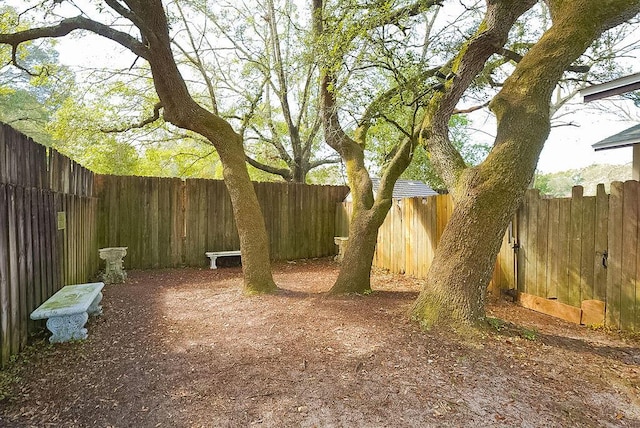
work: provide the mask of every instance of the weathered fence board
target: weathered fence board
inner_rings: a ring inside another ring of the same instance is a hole
[[[425,278],[431,265],[437,245],[453,211],[453,203],[450,195],[438,195],[440,196],[409,198],[394,201],[382,225],[379,229],[373,265],[397,273],[403,273],[420,278]],[[514,287],[514,239],[508,232],[504,238],[504,245],[500,252],[491,284],[490,290]],[[353,211],[352,202],[342,202],[337,204],[336,217],[336,236],[348,236],[348,223]]]
[[[97,271],[97,240],[93,231],[97,225],[95,209],[98,200],[81,195],[90,195],[93,188],[93,174],[55,151],[40,145],[4,124],[0,124],[0,366],[6,364],[10,356],[16,353],[26,344],[30,333],[44,324],[29,320],[29,314],[63,285],[75,282],[85,282]],[[57,231],[57,212],[65,213],[67,228]]]
[[[606,300],[607,275],[608,239],[609,205],[609,197],[605,192],[604,184],[599,184],[597,187],[596,202],[595,233],[594,247],[596,250],[596,256],[594,260],[594,290],[593,299],[602,301]]]
[[[620,289],[619,285],[622,281],[623,230],[623,188],[622,183],[617,182],[611,184],[610,191],[609,220],[608,229],[609,241],[609,258],[607,278],[607,293],[606,291],[607,302],[606,313],[608,325],[620,327]]]
[[[638,235],[637,231],[638,217],[638,183],[634,181],[628,181],[623,184],[623,217],[622,256],[621,267],[622,273],[620,287],[620,329],[632,330],[634,326],[636,296],[635,295],[636,269],[636,261],[638,249]]]
[[[0,362],[5,363],[11,354],[10,339],[11,331],[11,326],[9,322],[10,302],[9,274],[10,270],[10,260],[8,251],[2,251],[0,254]],[[9,214],[8,210],[9,204],[8,186],[0,183],[0,248],[8,250],[9,234]]]
[[[100,201],[98,225],[100,247],[119,246],[129,247],[125,263],[126,268],[174,267],[181,265],[206,266],[208,262],[204,253],[210,251],[237,250],[240,245],[231,202],[224,182],[219,180],[191,179],[187,180],[138,177],[96,176],[96,191]],[[271,258],[280,260],[319,257],[334,254],[335,204],[345,196],[347,188],[343,186],[311,186],[300,184],[272,183],[253,183],[262,210],[269,238]]]

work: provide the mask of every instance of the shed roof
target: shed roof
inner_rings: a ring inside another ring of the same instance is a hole
[[[589,86],[579,91],[583,98],[583,102],[587,102],[596,100],[611,96],[625,93],[640,89],[640,73],[636,73],[607,82]]]
[[[640,124],[638,124],[606,138],[592,145],[592,148],[596,151],[617,148],[629,146],[640,143]]]
[[[394,199],[398,199],[414,197],[419,197],[438,196],[437,192],[423,182],[418,180],[412,180],[398,179],[395,183],[392,196]],[[371,178],[374,195],[377,191],[380,184],[380,178]],[[347,201],[351,201],[351,193],[349,193],[345,199]]]

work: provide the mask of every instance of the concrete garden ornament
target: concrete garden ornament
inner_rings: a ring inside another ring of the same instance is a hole
[[[123,258],[126,256],[128,247],[111,247],[107,248],[99,249],[99,255],[100,259],[105,260],[106,264],[103,280],[105,284],[112,284],[125,282],[127,275],[123,266]]]

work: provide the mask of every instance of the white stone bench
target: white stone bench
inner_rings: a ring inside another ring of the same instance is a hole
[[[228,251],[206,252],[205,254],[206,256],[211,259],[210,265],[210,269],[217,269],[216,260],[218,257],[231,256],[240,256],[241,254],[240,250],[230,250],[232,251]]]
[[[88,330],[84,327],[88,319],[89,314],[99,316],[102,312],[102,308],[99,304],[102,299],[101,291],[104,286],[103,282],[85,284],[69,285],[62,288],[30,314],[32,320],[47,319],[46,326],[53,333],[49,340],[52,343],[66,342],[72,340],[86,339]]]

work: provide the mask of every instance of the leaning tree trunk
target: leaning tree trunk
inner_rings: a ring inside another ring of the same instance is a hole
[[[474,323],[484,318],[484,301],[487,286],[492,275],[496,256],[510,217],[515,212],[534,173],[537,162],[550,128],[550,100],[552,92],[566,68],[582,54],[592,42],[606,30],[634,16],[640,9],[640,1],[609,0],[605,1],[575,0],[570,2],[549,0],[553,25],[523,58],[490,105],[497,118],[498,128],[495,144],[487,159],[477,167],[465,170],[457,181],[453,194],[456,206],[441,239],[435,258],[427,275],[425,287],[412,308],[412,317],[428,328],[436,322]]]
[[[491,279],[494,270],[496,257],[501,245],[504,232],[509,222],[510,216],[521,199],[526,186],[517,186],[515,181],[511,181],[514,185],[500,192],[482,185],[469,188],[465,195],[457,200],[451,217],[442,235],[426,279],[428,285],[421,292],[413,307],[412,318],[428,328],[437,322],[468,323],[484,318],[484,310],[487,285]]]
[[[379,228],[383,223],[390,206],[389,202],[386,207],[382,207],[378,204],[367,210],[354,211],[349,228],[349,238],[337,279],[330,291],[331,294],[356,293],[365,294],[371,291],[370,276]]]
[[[179,127],[196,132],[208,139],[216,149],[223,165],[223,174],[231,199],[240,241],[240,248],[243,259],[244,291],[249,294],[270,292],[276,289],[271,270],[268,239],[263,216],[255,191],[247,170],[242,139],[225,120],[203,108],[193,100],[179,71],[171,50],[171,44],[166,17],[161,0],[151,0],[146,2],[131,2],[131,8],[141,22],[139,26],[147,41],[149,51],[148,60],[150,64],[155,87],[163,107],[165,120]]]
[[[240,246],[243,262],[244,290],[245,294],[268,293],[277,289],[272,276],[268,237],[264,217],[246,167],[244,150],[240,136],[234,132],[236,139],[235,146],[230,150],[218,150],[223,166],[223,177],[230,196],[240,242]]]

